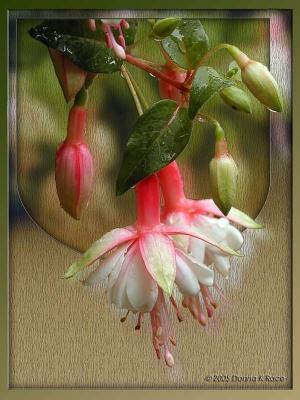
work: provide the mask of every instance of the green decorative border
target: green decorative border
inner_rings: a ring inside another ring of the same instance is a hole
[[[83,2],[76,0],[69,1],[45,0],[10,1],[2,0],[0,18],[0,52],[1,56],[0,105],[0,124],[1,128],[0,141],[0,199],[1,203],[0,212],[1,229],[0,234],[0,264],[1,268],[0,285],[1,316],[0,357],[0,400],[21,399],[70,399],[75,400],[84,398],[89,399],[112,398],[133,399],[143,397],[143,399],[161,398],[174,399],[183,397],[182,390],[129,390],[125,391],[115,390],[99,390],[23,389],[8,389],[8,375],[7,360],[8,356],[7,309],[8,300],[7,291],[7,265],[8,257],[7,244],[8,233],[7,229],[8,223],[7,178],[8,170],[7,130],[7,106],[8,102],[7,93],[8,72],[7,63],[7,16],[9,10],[28,9],[159,9],[284,9],[293,10],[293,110],[297,110],[293,115],[293,217],[293,310],[297,311],[300,306],[300,296],[297,283],[300,282],[300,223],[300,212],[297,206],[300,202],[300,181],[298,172],[299,168],[300,134],[300,28],[300,0],[254,0],[250,1],[218,0],[187,0],[183,2],[178,0],[153,0],[149,1],[137,0],[112,0],[106,2],[87,0]],[[299,384],[300,370],[300,333],[300,316],[299,312],[294,312],[293,319],[293,390],[223,390],[222,392],[214,390],[189,390],[184,393],[185,399],[208,398],[215,399],[221,397],[231,399],[252,398],[277,399],[290,399],[299,398],[300,394]]]

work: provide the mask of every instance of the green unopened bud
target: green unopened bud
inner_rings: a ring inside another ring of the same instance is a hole
[[[222,90],[219,94],[223,101],[233,108],[235,110],[242,111],[247,113],[251,113],[252,111],[251,106],[251,102],[249,96],[242,90],[234,86],[232,86]]]
[[[238,172],[237,167],[233,159],[227,150],[227,143],[225,139],[221,140],[216,140],[216,152],[215,156],[211,161],[209,165],[210,173],[210,179],[212,190],[213,195],[213,199],[216,204],[225,215],[227,215],[232,207],[235,200],[236,193],[237,179],[237,174]]]
[[[162,39],[170,35],[179,24],[181,20],[179,18],[169,17],[171,18],[167,18],[160,20],[159,20],[154,24],[153,28],[153,32],[156,37],[160,39]]]
[[[282,100],[278,85],[268,68],[259,62],[249,59],[249,57],[234,46],[231,46],[227,49],[234,58],[241,69],[241,76],[243,82],[257,99],[264,105],[272,111],[281,112],[282,110]]]

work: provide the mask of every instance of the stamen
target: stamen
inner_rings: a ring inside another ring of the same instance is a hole
[[[222,298],[223,300],[227,302],[228,300],[227,298],[219,287],[214,283],[213,288],[214,286],[214,288]]]
[[[192,315],[202,326],[206,326],[206,319],[205,315],[202,311],[199,298],[198,296],[187,296],[183,299],[182,303],[185,308],[188,308]]]
[[[165,355],[165,360],[166,364],[170,367],[173,367],[175,363],[174,364],[174,359],[172,355],[169,350],[166,350]]]
[[[203,298],[204,302],[207,312],[208,317],[210,318],[213,316],[214,310],[217,306],[217,304],[213,297],[212,296],[207,286],[200,284],[201,293]]]
[[[169,341],[173,344],[171,345],[176,346],[177,343],[175,338],[170,336],[169,337]]]
[[[128,310],[125,316],[120,319],[120,322],[123,323],[125,322],[130,312],[129,310]]]
[[[172,305],[176,311],[176,314],[179,322],[182,322],[183,321],[183,317],[176,303],[176,302],[172,295],[170,298],[170,300]]]
[[[143,313],[140,312],[138,316],[138,320],[136,326],[135,325],[135,330],[140,330],[142,322],[143,322]]]
[[[169,339],[173,345],[176,345],[176,340],[170,334],[170,329],[168,315],[164,297],[161,288],[158,294],[158,298],[156,303],[150,314],[152,330],[152,340],[154,348],[156,352],[157,358],[161,359],[160,358],[160,345],[164,350],[164,356],[166,364],[171,368],[174,364],[174,359],[169,349],[168,344]]]

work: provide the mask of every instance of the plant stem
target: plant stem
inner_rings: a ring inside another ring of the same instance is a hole
[[[74,102],[74,106],[76,106],[85,107],[88,99],[88,92],[86,88],[82,87],[78,93],[76,94]]]
[[[130,77],[126,68],[123,64],[121,67],[121,71],[125,79],[132,96],[136,106],[139,115],[140,117],[143,113],[143,110],[139,97],[133,84],[132,81],[131,77]]]
[[[144,110],[145,111],[148,107],[149,109],[149,105],[146,99],[136,81],[133,77],[128,69],[126,69],[127,73],[128,76],[135,90],[137,95],[138,95],[139,100]]]
[[[197,113],[197,115],[199,118],[200,119],[208,122],[213,124],[215,127],[215,135],[216,141],[226,140],[224,131],[219,122],[215,119],[214,118],[207,115],[201,113]]]
[[[149,64],[144,60],[139,59],[129,54],[126,54],[126,59],[124,60],[128,62],[133,65],[134,65],[139,68],[142,69],[156,77],[165,81],[182,91],[188,92],[189,88],[186,87],[181,83],[169,77],[164,73],[160,71],[151,65]]]
[[[199,67],[207,62],[210,58],[213,55],[218,51],[222,49],[224,49],[228,50],[235,46],[225,43],[223,43],[216,46],[207,52],[199,61],[196,67],[192,73],[189,78],[185,83],[185,85],[188,89],[189,88],[196,74]]]

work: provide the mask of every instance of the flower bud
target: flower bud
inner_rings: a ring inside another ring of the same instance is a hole
[[[65,98],[67,102],[73,99],[79,91],[83,86],[85,82],[87,76],[87,72],[78,67],[61,52],[60,51],[49,48],[49,51],[54,68]]]
[[[217,140],[216,145],[216,152],[215,156],[211,161],[209,165],[210,173],[210,178],[213,195],[213,199],[216,204],[225,215],[228,214],[234,202],[236,193],[237,179],[237,174],[238,172],[237,167],[232,157],[227,151],[227,143],[225,139],[221,140]]]
[[[249,98],[247,94],[242,90],[234,86],[233,86],[226,88],[219,92],[220,96],[224,102],[228,104],[230,106],[235,110],[241,111],[243,112],[250,113],[252,112],[250,99]]]
[[[163,80],[164,79],[159,79],[159,94],[162,99],[170,99],[176,101],[177,104],[181,103],[182,99],[182,92],[177,88],[171,84]],[[162,72],[175,81],[182,83],[186,80],[186,72],[177,68],[173,63],[167,62],[165,66],[162,68]]]
[[[234,46],[230,46],[228,49],[230,53],[234,58],[241,69],[241,76],[243,82],[257,99],[264,105],[272,111],[281,112],[282,110],[282,100],[278,85],[268,68],[259,62],[249,59],[249,57]]]
[[[83,138],[87,110],[83,107],[74,106],[70,111],[68,123],[68,134],[66,139],[59,147],[56,154],[55,175],[57,192],[62,208],[74,218],[79,219],[83,210],[87,207],[92,189],[94,172],[93,165],[93,158]]]
[[[153,28],[153,32],[156,37],[160,39],[162,39],[170,35],[179,24],[181,20],[178,18],[171,17],[160,20],[159,20],[154,24]]]

